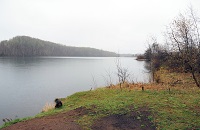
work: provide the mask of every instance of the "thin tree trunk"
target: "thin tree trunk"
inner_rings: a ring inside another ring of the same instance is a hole
[[[192,76],[198,88],[199,87],[200,89],[200,85],[196,77],[194,72],[190,72],[192,73]]]

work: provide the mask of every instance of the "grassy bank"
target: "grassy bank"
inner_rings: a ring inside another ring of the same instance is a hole
[[[155,125],[157,129],[195,129],[200,128],[200,89],[193,87],[182,87],[185,85],[182,83],[176,84],[172,87],[168,82],[167,84],[163,83],[164,84],[135,84],[129,85],[129,88],[123,88],[122,91],[117,87],[109,88],[102,88],[91,91],[79,92],[72,95],[66,98],[61,99],[63,102],[63,107],[59,109],[55,109],[45,112],[38,114],[35,118],[39,117],[46,116],[58,113],[75,109],[81,107],[87,108],[90,112],[84,116],[80,116],[77,121],[82,127],[86,129],[90,128],[94,121],[99,118],[111,115],[118,114],[120,115],[128,113],[133,110],[139,112],[140,108],[145,107],[149,108],[151,114],[148,118]],[[5,124],[8,125],[12,123],[16,123],[17,121],[12,122]],[[142,91],[141,87],[144,87],[145,91]],[[138,115],[138,121],[140,118]],[[170,86],[170,92],[169,88]]]

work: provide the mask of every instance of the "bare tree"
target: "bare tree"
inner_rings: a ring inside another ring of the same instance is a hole
[[[199,65],[200,49],[200,40],[198,24],[198,20],[196,16],[194,14],[191,7],[190,11],[190,15],[184,15],[180,14],[171,24],[168,29],[167,34],[168,38],[170,42],[169,44],[171,49],[171,58],[179,63],[179,66],[181,66],[182,70],[186,71],[191,73],[193,78],[196,85],[197,86],[200,88],[200,84],[197,77],[197,73]]]
[[[94,75],[92,75],[92,85],[91,86],[93,87],[89,90],[92,90],[92,88],[94,89],[98,88],[96,87],[98,86],[96,81]]]
[[[149,59],[148,62],[149,60],[149,66],[150,70],[149,68],[151,75],[152,73],[152,77],[153,83],[155,81],[155,77],[156,65],[157,67],[156,62],[157,64],[156,59],[156,54],[158,51],[159,46],[157,42],[157,39],[154,37],[151,38],[151,43],[149,43],[149,47],[146,52],[148,53],[145,53],[146,57],[150,58]]]
[[[105,79],[106,84],[109,88],[113,86],[112,75],[113,74],[109,71],[111,70],[107,71],[106,72],[106,76],[103,75],[104,81]]]
[[[149,42],[147,50],[146,50],[144,55],[145,57],[146,60],[147,58],[147,63],[146,67],[149,71],[150,74],[151,72],[151,77],[153,82],[158,82],[159,84],[159,79],[156,78],[155,73],[167,60],[168,54],[164,46],[159,45],[156,38],[155,37],[151,37],[151,40],[147,42]]]
[[[127,68],[123,67],[122,66],[118,58],[116,62],[117,70],[117,74],[120,85],[120,89],[122,90],[122,84],[123,84],[127,81],[129,76],[130,76],[130,73],[129,73]]]

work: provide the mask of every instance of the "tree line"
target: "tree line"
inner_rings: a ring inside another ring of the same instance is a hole
[[[77,47],[67,46],[59,44],[53,43],[54,42],[44,41],[39,39],[33,38],[26,36],[18,36],[9,40],[5,40],[0,42],[0,56],[22,57],[33,56],[60,56],[79,57],[108,57],[117,56],[117,54],[112,52],[102,50],[86,47]]]
[[[181,14],[176,18],[173,20],[171,24],[167,27],[166,32],[165,39],[166,37],[166,43],[164,44],[159,44],[156,39],[157,38],[152,38],[151,43],[147,49],[146,50],[144,54],[145,59],[150,62],[150,69],[152,72],[154,78],[154,72],[158,70],[159,70],[160,67],[165,67],[170,70],[174,72],[190,73],[196,85],[200,88],[200,79],[199,81],[200,73],[200,38],[199,21],[198,17],[194,14],[192,9],[190,7],[189,13],[185,14],[186,15]]]

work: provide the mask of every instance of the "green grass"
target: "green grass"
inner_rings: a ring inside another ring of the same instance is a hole
[[[90,127],[95,119],[109,115],[116,114],[122,114],[130,112],[130,106],[134,107],[135,110],[137,110],[141,107],[146,106],[151,110],[152,115],[148,117],[152,122],[156,125],[157,129],[161,129],[165,130],[170,129],[183,129],[200,128],[200,89],[192,89],[184,90],[186,89],[178,90],[171,90],[170,93],[166,90],[167,91],[161,90],[157,91],[155,90],[141,91],[131,90],[131,91],[123,89],[122,91],[115,89],[101,88],[93,91],[79,92],[74,94],[66,98],[62,99],[63,103],[63,107],[61,109],[53,110],[46,112],[38,114],[36,117],[46,116],[60,112],[65,111],[71,110],[80,107],[85,107],[91,110],[90,113],[79,118],[77,121],[82,127],[86,129]]]
[[[19,122],[20,122],[34,118],[32,117],[25,117],[27,118],[20,119],[16,119],[9,122],[4,123],[4,125],[0,127],[0,129],[11,125],[14,124],[18,123]]]

